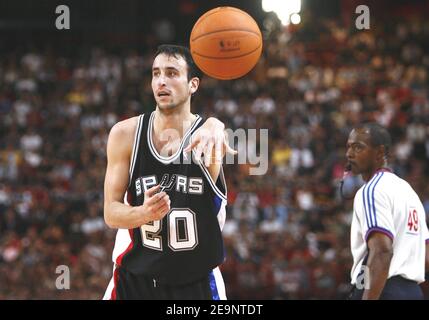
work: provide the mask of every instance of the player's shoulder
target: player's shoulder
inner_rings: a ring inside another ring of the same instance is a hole
[[[403,179],[394,173],[390,171],[379,171],[374,178],[374,180],[379,181],[376,183],[385,188],[392,189],[397,189],[399,185],[400,186],[409,186],[408,182]]]
[[[360,195],[364,193],[390,193],[390,189],[395,186],[391,184],[396,182],[397,176],[388,172],[384,171],[380,171],[375,173],[371,179],[366,183],[359,188],[358,193]]]
[[[135,133],[136,128],[138,123],[139,116],[135,116],[118,122],[114,125],[111,128],[109,136],[113,139],[118,138],[122,139],[133,138]]]
[[[376,173],[373,178],[374,182],[381,185],[385,185],[389,186],[389,184],[393,183],[398,182],[398,179],[400,179],[397,175],[392,172],[388,171],[380,171]]]
[[[393,198],[405,196],[409,195],[413,190],[408,182],[392,172],[384,171],[386,172],[378,172],[374,179],[373,188],[373,192],[377,195],[383,195],[390,198],[393,197]]]
[[[117,154],[130,156],[132,151],[134,140],[135,135],[138,124],[139,116],[135,116],[118,122],[111,128],[108,139],[107,146],[107,153],[111,155]]]

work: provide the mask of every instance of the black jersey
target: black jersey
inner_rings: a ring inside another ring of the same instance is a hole
[[[136,274],[145,274],[152,277],[158,281],[171,284],[179,284],[189,282],[208,274],[214,268],[224,261],[224,251],[221,230],[225,221],[226,189],[224,176],[222,169],[216,183],[212,179],[207,169],[201,161],[197,162],[192,157],[193,152],[184,153],[183,148],[189,144],[191,134],[202,125],[203,120],[199,116],[184,135],[180,146],[175,154],[170,157],[163,157],[155,150],[152,137],[154,113],[139,116],[130,167],[130,178],[126,196],[126,203],[132,206],[142,205],[144,201],[144,192],[157,184],[161,184],[162,189],[169,195],[171,202],[169,213],[160,221],[155,221],[131,230],[119,229],[117,234],[113,256],[113,261],[117,264]]]

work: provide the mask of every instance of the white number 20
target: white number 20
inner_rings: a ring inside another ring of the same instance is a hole
[[[196,225],[195,214],[191,209],[180,209],[174,208],[167,215],[167,222],[168,228],[167,232],[168,238],[168,246],[174,251],[185,251],[194,249],[198,243],[198,237]],[[163,250],[162,243],[162,237],[160,234],[162,230],[162,220],[158,220],[141,226],[141,231],[143,243],[144,246],[153,249],[161,251]],[[179,225],[182,224],[184,230],[183,234],[179,234]]]

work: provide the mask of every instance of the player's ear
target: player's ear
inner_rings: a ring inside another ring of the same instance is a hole
[[[385,158],[385,147],[384,145],[380,145],[377,149],[377,159],[381,160]]]
[[[198,89],[200,81],[201,80],[197,77],[193,77],[189,82],[189,87],[190,93],[191,95],[195,93]]]

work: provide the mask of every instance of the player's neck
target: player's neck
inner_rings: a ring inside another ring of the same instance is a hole
[[[188,107],[178,107],[173,109],[165,110],[161,110],[158,106],[155,112],[154,123],[154,129],[155,135],[157,135],[165,130],[170,129],[176,130],[180,137],[183,137],[184,133],[188,130],[197,117],[190,112],[190,106]]]
[[[393,171],[391,169],[387,167],[387,163],[384,163],[375,167],[371,170],[369,172],[365,173],[362,174],[362,177],[365,182],[369,182],[378,172],[382,172],[385,171],[389,172]]]

